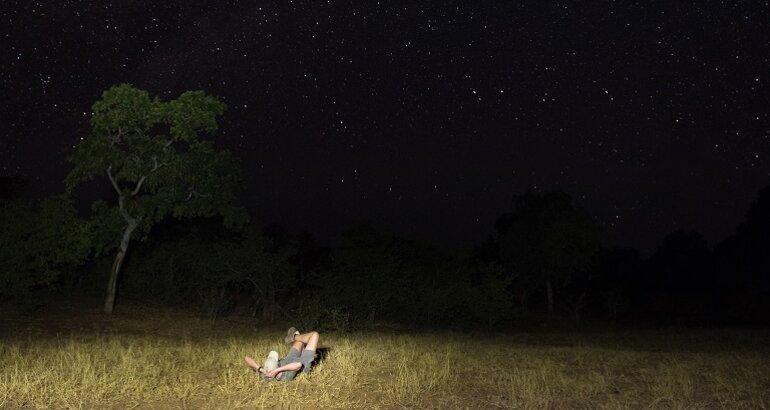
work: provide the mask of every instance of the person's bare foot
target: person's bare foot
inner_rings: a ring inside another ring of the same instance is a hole
[[[253,371],[258,372],[261,365],[255,361],[252,357],[246,356],[244,360],[248,366],[252,368]]]

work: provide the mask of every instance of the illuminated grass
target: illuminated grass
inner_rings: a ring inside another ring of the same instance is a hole
[[[245,323],[223,323],[212,328],[207,322],[185,317],[114,318],[100,331],[78,329],[65,333],[10,333],[0,346],[0,408],[260,408],[264,407],[365,408],[770,408],[770,349],[766,348],[767,332],[699,332],[679,337],[660,333],[577,335],[521,335],[399,334],[392,332],[363,332],[348,334],[322,334],[322,346],[329,348],[328,355],[309,376],[301,376],[293,383],[263,383],[241,362],[244,354],[261,358],[270,350],[285,352],[280,329],[257,329]],[[723,348],[715,341],[720,338],[743,338]]]

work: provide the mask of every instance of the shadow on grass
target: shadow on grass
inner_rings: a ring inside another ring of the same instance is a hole
[[[323,361],[328,357],[331,352],[331,347],[318,347],[316,350],[316,355],[314,361],[312,362],[312,366],[314,367]]]

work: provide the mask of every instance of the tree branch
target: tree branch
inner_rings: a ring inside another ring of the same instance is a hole
[[[112,184],[112,185],[120,197],[122,193],[118,186],[116,181],[112,174],[111,169],[112,171],[112,165],[110,165],[107,169],[107,174]]]
[[[132,197],[138,194],[139,190],[140,190],[143,183],[147,177],[147,175],[145,175],[141,177],[141,178],[137,183],[134,190],[130,193]]]
[[[136,224],[136,220],[127,213],[124,206],[124,194],[119,188],[115,179],[111,172],[112,168],[112,165],[110,165],[107,170],[107,174],[112,184],[118,195],[118,201],[120,213],[129,224]]]
[[[157,162],[157,157],[153,157],[153,167],[148,173],[141,177],[131,194],[132,197],[138,194],[139,190],[140,190],[143,183],[149,175],[155,172],[156,171],[165,164]]]
[[[123,133],[122,128],[118,127],[118,134],[114,136],[110,136],[107,138],[110,138],[111,142],[111,146],[116,144],[119,143],[120,140],[123,135]]]
[[[209,197],[211,196],[207,194],[203,194],[198,192],[193,189],[187,194],[186,201],[190,201],[193,196],[205,198],[205,197]]]

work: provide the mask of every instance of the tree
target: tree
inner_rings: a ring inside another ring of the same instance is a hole
[[[326,289],[325,300],[333,305],[351,308],[355,313],[354,318],[372,323],[381,316],[386,315],[396,308],[393,302],[397,296],[410,288],[408,283],[409,277],[404,274],[403,255],[398,239],[390,235],[380,232],[368,225],[360,225],[350,229],[341,235],[333,259],[334,266],[320,278],[319,287]]]
[[[506,267],[516,274],[518,282],[525,289],[529,289],[539,283],[545,285],[549,312],[554,312],[554,285],[567,282],[574,271],[589,268],[593,254],[599,249],[598,227],[587,212],[572,205],[571,197],[565,193],[556,191],[539,195],[531,192],[514,197],[514,210],[498,219],[496,226],[499,238],[500,256]]]
[[[662,245],[658,247],[655,253],[649,262],[652,268],[651,277],[656,280],[656,290],[676,293],[710,287],[712,279],[709,271],[711,267],[710,259],[711,257],[706,240],[697,231],[680,229],[667,235]]]
[[[768,323],[770,320],[765,312],[770,311],[770,253],[767,248],[770,241],[770,185],[760,190],[746,213],[746,220],[738,226],[736,232],[715,246],[713,251],[714,259],[715,282],[717,286],[721,309],[719,314],[732,323]]]
[[[501,266],[493,262],[479,263],[478,268],[480,275],[479,285],[467,287],[467,305],[476,317],[485,324],[488,330],[492,330],[497,323],[514,315],[515,311],[510,293],[508,292],[508,288],[515,277],[506,274]]]
[[[279,301],[290,292],[296,285],[296,268],[288,261],[295,251],[291,244],[278,245],[273,240],[262,235],[257,234],[255,229],[248,230],[240,242],[224,242],[213,247],[213,256],[208,263],[204,262],[211,278],[223,285],[232,284],[239,284],[241,288],[250,289],[251,297],[254,308],[252,316],[259,316],[262,321],[268,323],[274,323],[278,311],[284,310]]]
[[[633,307],[639,305],[640,295],[650,287],[645,283],[647,279],[643,273],[644,264],[637,250],[632,248],[615,248],[613,249],[603,249],[595,255],[595,269],[592,287],[593,296],[601,305],[596,307],[601,309],[609,319],[614,320],[618,319],[622,313],[626,313]]]
[[[65,179],[69,190],[100,175],[107,177],[117,196],[117,204],[110,205],[101,201],[94,204],[95,217],[99,222],[100,250],[118,249],[111,270],[105,301],[105,312],[111,314],[114,308],[118,277],[131,240],[137,235],[145,238],[153,225],[170,216],[175,218],[206,217],[220,214],[227,226],[237,226],[246,219],[245,212],[234,204],[236,193],[241,183],[239,161],[228,151],[215,149],[213,142],[202,139],[202,134],[214,135],[218,127],[217,119],[224,111],[225,105],[201,91],[187,91],[174,100],[166,102],[150,98],[149,94],[128,84],[121,84],[108,89],[92,107],[91,132],[81,140],[71,158],[74,168]],[[120,221],[120,232],[115,231],[116,221]]]
[[[50,285],[56,281],[63,270],[78,266],[84,262],[91,249],[91,241],[90,224],[77,218],[72,202],[66,197],[56,196],[43,201],[37,206],[32,206],[18,200],[14,201],[0,200],[0,226],[4,227],[0,232],[0,296],[23,297],[34,287]]]

